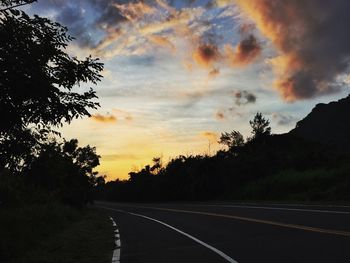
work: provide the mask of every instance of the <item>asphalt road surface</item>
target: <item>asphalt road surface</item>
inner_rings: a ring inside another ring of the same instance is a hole
[[[350,206],[320,206],[264,204],[210,203],[156,204],[134,204],[97,202],[96,206],[107,211],[116,223],[120,234],[121,254],[120,263],[145,262],[160,263],[181,262],[201,263],[230,262],[276,262],[280,263],[293,262],[325,262],[329,263],[350,262]]]

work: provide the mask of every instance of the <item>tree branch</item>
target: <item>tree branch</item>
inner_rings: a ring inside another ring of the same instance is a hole
[[[27,2],[11,6],[1,9],[0,8],[0,12],[5,12],[11,9],[19,7],[30,4],[34,2],[36,1],[34,1],[32,2]]]

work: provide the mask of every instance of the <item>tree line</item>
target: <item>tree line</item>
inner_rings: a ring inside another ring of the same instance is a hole
[[[133,201],[139,202],[162,201],[201,200],[226,199],[280,199],[289,197],[304,200],[332,199],[337,191],[340,199],[349,197],[350,188],[349,167],[332,178],[325,177],[329,170],[346,165],[349,159],[349,153],[335,151],[332,147],[301,138],[290,133],[278,135],[272,134],[269,121],[259,111],[249,123],[251,127],[251,137],[245,138],[239,131],[223,132],[218,142],[226,148],[212,156],[204,155],[181,155],[171,159],[165,166],[160,157],[153,158],[152,163],[137,171],[130,172],[127,180],[115,180],[97,186],[98,198],[114,201]],[[338,191],[337,185],[346,184]],[[280,194],[279,185],[284,190]]]

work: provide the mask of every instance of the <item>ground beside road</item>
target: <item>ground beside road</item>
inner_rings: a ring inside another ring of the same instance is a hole
[[[114,218],[120,232],[121,242],[121,262],[255,262],[350,262],[350,207],[283,205],[242,204],[222,203],[144,204],[126,204],[99,202],[95,205],[102,211],[107,211]]]
[[[50,205],[43,205],[29,206],[15,209],[3,208],[0,211],[0,262],[13,263],[74,263],[78,262],[89,263],[110,263],[114,246],[113,241],[113,228],[107,212],[91,209],[76,209],[71,207],[55,204]]]

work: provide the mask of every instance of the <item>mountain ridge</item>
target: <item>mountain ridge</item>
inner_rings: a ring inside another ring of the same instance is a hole
[[[337,101],[334,101],[326,104],[324,103],[317,104],[307,116],[301,120],[297,122],[296,127],[289,132],[288,134],[303,138],[308,140],[325,144],[337,146],[339,147],[350,146],[350,123],[349,119],[350,115],[350,94],[348,96]]]

